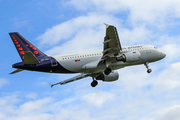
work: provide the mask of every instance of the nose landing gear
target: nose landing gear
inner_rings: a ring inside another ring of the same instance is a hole
[[[147,73],[151,73],[152,71],[153,70],[149,69],[148,68]]]
[[[147,69],[147,73],[151,73],[152,71],[153,70],[149,69],[148,62],[147,62],[143,65],[145,65]]]

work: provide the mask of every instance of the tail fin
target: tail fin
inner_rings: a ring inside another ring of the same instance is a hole
[[[12,32],[14,33],[9,33],[10,36],[20,56],[23,62],[24,60],[24,56],[25,52],[31,52],[37,59],[37,57],[48,56],[42,52],[36,47],[26,39],[20,34],[17,32]]]

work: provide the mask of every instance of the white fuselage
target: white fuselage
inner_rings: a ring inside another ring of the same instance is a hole
[[[106,66],[101,66],[99,68],[98,64],[102,57],[103,56],[102,51],[93,51],[95,52],[77,53],[78,54],[61,55],[53,56],[64,68],[70,71],[77,73],[90,73],[101,72],[105,70],[106,68]],[[122,53],[126,53],[134,51],[136,51],[140,52],[141,56],[141,58],[139,61],[133,62],[127,62],[119,61],[111,63],[109,67],[113,70],[119,69],[124,67],[129,66],[141,64],[143,64],[147,62],[152,62],[157,61],[165,57],[167,55],[157,48],[151,45],[136,45],[138,46],[123,47],[122,49]]]

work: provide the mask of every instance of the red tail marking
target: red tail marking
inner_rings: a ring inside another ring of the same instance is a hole
[[[33,50],[36,50],[36,47],[33,47]]]
[[[15,39],[14,35],[12,35],[13,39]]]
[[[19,47],[18,50],[23,50],[23,48],[21,47]]]
[[[24,55],[25,51],[21,51],[20,54],[23,55]]]
[[[38,54],[38,51],[34,51],[34,54]]]

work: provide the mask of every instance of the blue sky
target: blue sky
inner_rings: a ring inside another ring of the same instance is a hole
[[[65,120],[79,120],[83,119],[92,120],[115,120],[119,119],[128,120],[165,120],[180,119],[180,96],[180,53],[180,37],[179,33],[180,23],[180,2],[176,0],[148,0],[144,1],[138,0],[82,0],[32,0],[28,1],[8,0],[0,0],[0,13],[1,17],[0,22],[1,49],[0,54],[1,55],[0,64],[0,119],[7,120],[37,120],[41,119],[48,120],[54,120],[58,119]],[[92,79],[90,78],[83,79],[66,85],[50,87],[49,83],[55,83],[77,75],[75,74],[65,75],[63,74],[53,74],[25,71],[12,75],[8,74],[14,70],[11,65],[21,60],[8,34],[10,32],[19,32],[32,43],[48,55],[75,53],[85,51],[98,50],[103,48],[103,40],[105,33],[105,26],[103,23],[111,24],[117,27],[122,46],[128,46],[142,44],[148,44],[156,46],[162,50],[167,54],[166,58],[157,62],[149,64],[152,71],[151,75],[146,73],[146,69],[144,65],[129,67],[118,70],[120,76],[119,80],[111,83],[105,83],[101,81],[95,89],[90,86]]]

